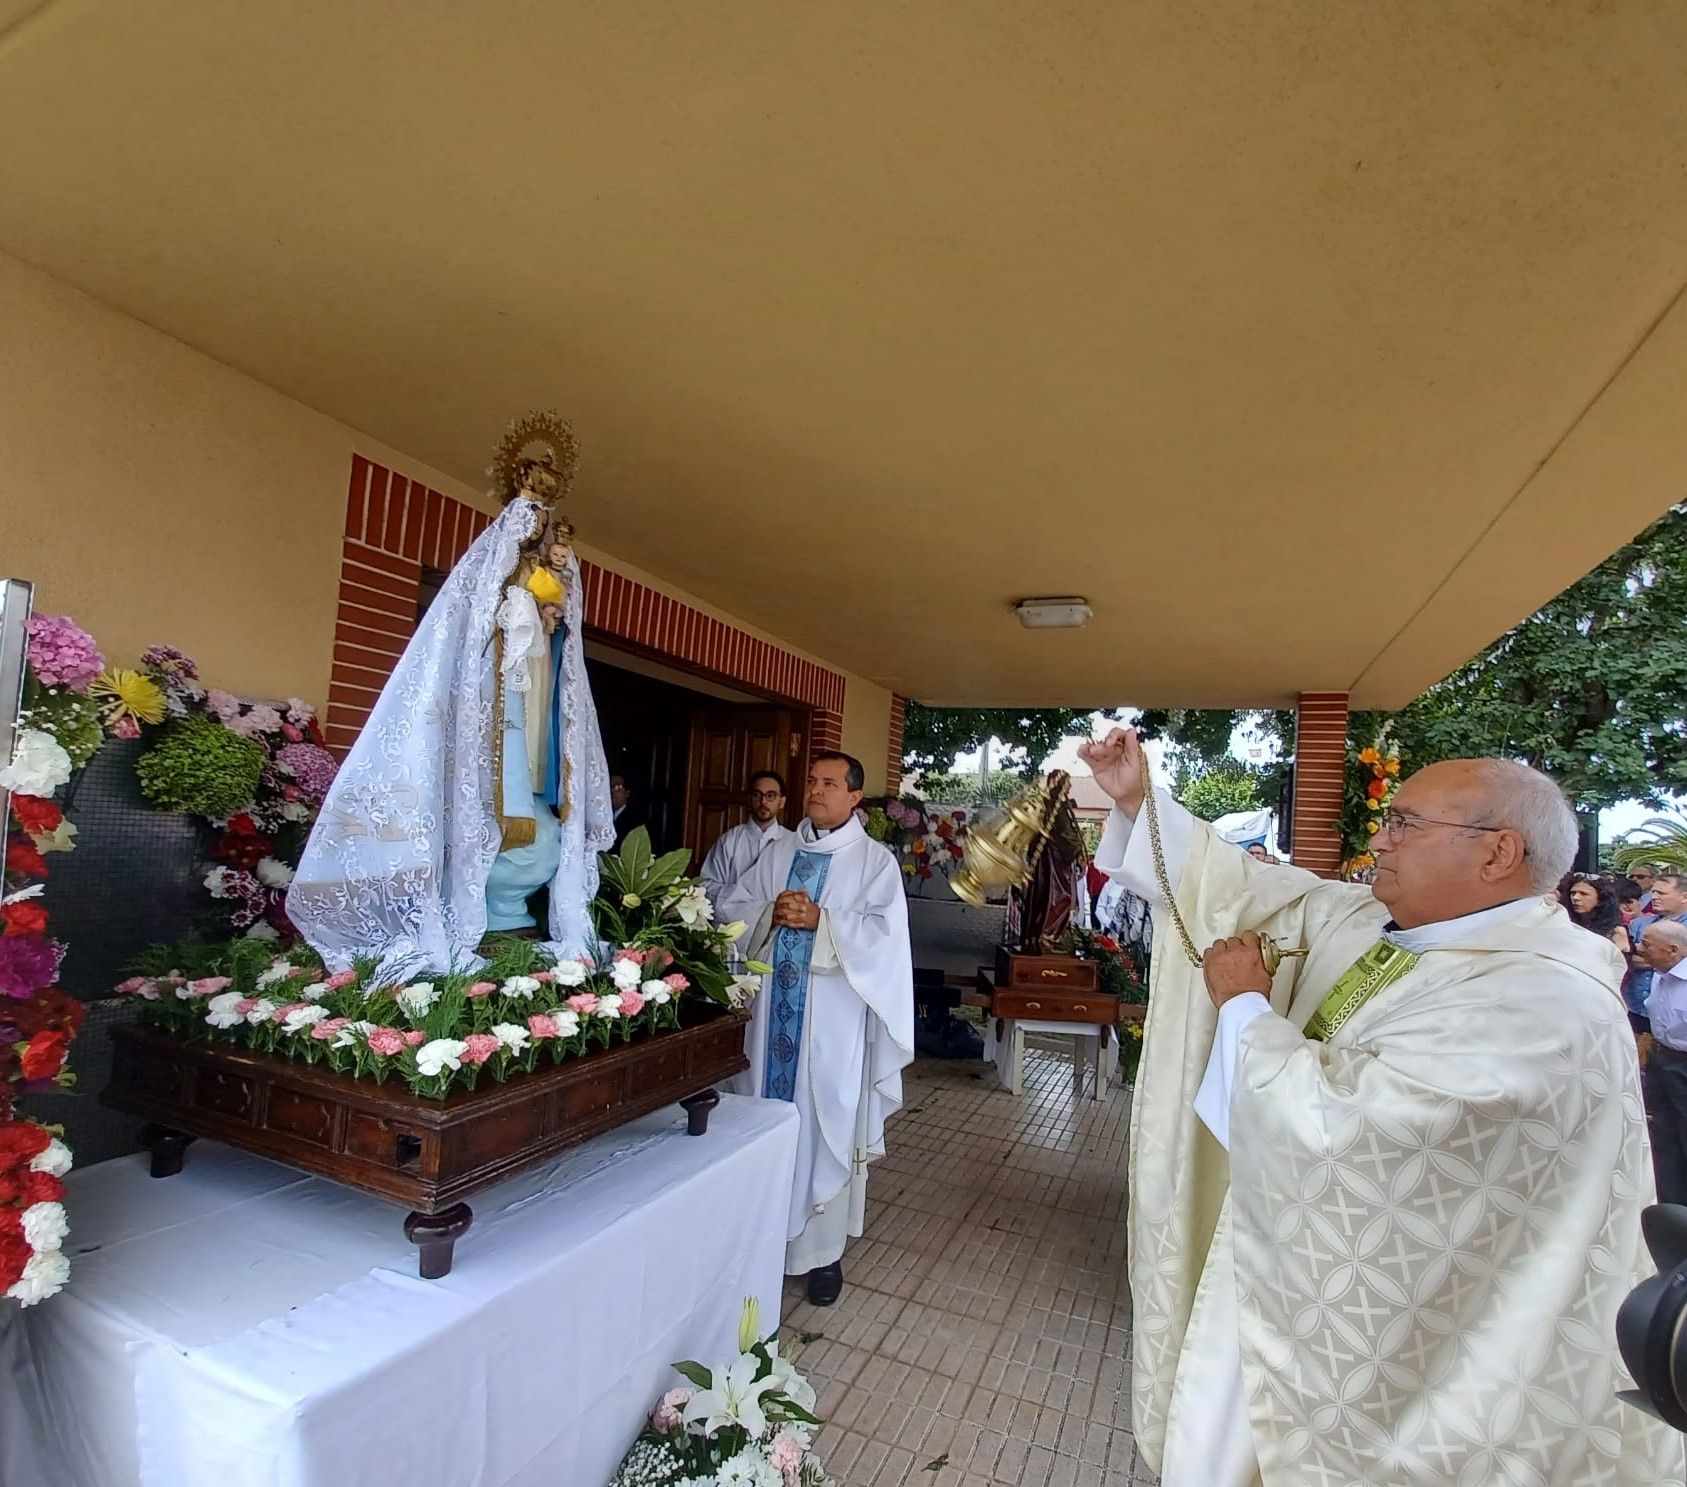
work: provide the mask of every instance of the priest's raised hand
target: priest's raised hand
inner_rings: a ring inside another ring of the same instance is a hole
[[[1115,802],[1095,862],[1162,915],[1129,1149],[1133,1417],[1137,1446],[1168,1487],[1388,1483],[1443,1487],[1469,1483],[1658,1484],[1682,1480],[1681,1444],[1666,1427],[1615,1398],[1627,1385],[1613,1330],[1620,1301],[1650,1271],[1638,1219],[1654,1194],[1633,1043],[1618,990],[1623,965],[1609,941],[1579,930],[1546,894],[1569,866],[1579,837],[1573,812],[1551,780],[1513,761],[1464,760],[1429,767],[1405,782],[1379,819],[1374,886],[1328,882],[1298,868],[1259,864],[1156,789],[1154,813],[1142,812],[1142,747],[1127,729],[1080,751]],[[1157,816],[1165,872],[1199,966],[1172,921],[1148,838]],[[1258,935],[1309,951],[1266,976]]]

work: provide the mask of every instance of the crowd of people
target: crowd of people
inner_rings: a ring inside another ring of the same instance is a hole
[[[1687,1204],[1687,874],[1639,862],[1624,875],[1571,873],[1561,882],[1557,897],[1575,924],[1610,941],[1624,960],[1623,999],[1636,1037],[1659,1201]]]

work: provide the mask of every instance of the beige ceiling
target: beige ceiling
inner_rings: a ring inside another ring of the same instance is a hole
[[[1260,704],[1346,687],[1360,704],[1401,704],[1612,550],[1682,494],[1687,453],[1687,5],[1641,0],[957,0],[898,3],[375,0],[0,3],[0,247],[371,435],[470,481],[512,411],[556,404],[576,423],[585,455],[575,514],[586,538],[836,663],[930,702]],[[1021,632],[1010,605],[1027,594],[1086,594],[1097,613],[1084,632]]]

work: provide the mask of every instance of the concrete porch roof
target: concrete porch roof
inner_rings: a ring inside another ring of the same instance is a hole
[[[0,1],[0,248],[443,471],[475,481],[508,415],[541,404],[574,420],[584,456],[572,513],[588,540],[883,686],[935,703],[1283,705],[1301,690],[1351,690],[1356,706],[1401,705],[1599,560],[1682,495],[1687,459],[1687,6],[1310,0],[870,6],[474,4],[311,0],[287,6]],[[1084,631],[1023,632],[1011,606],[1026,595],[1076,593],[1097,611]]]

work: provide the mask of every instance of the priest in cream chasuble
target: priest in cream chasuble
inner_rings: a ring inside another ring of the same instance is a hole
[[[902,873],[890,851],[868,837],[853,812],[862,795],[861,765],[848,755],[821,755],[812,764],[805,799],[807,819],[766,846],[745,877],[721,895],[720,917],[746,921],[743,950],[773,966],[754,1002],[746,1046],[751,1068],[737,1086],[740,1093],[794,1102],[802,1122],[787,1234],[787,1274],[809,1274],[811,1300],[830,1305],[843,1281],[838,1266],[848,1238],[863,1233],[867,1164],[884,1153],[884,1122],[901,1104],[901,1071],[913,1059],[913,999],[911,953]]]
[[[1138,1445],[1167,1487],[1295,1487],[1657,1484],[1682,1481],[1683,1447],[1669,1428],[1614,1398],[1629,1383],[1613,1331],[1620,1300],[1651,1270],[1638,1221],[1654,1194],[1634,1046],[1622,1005],[1618,954],[1543,900],[1574,855],[1575,817],[1551,781],[1509,761],[1456,761],[1426,769],[1401,786],[1376,843],[1375,887],[1326,882],[1296,868],[1256,863],[1158,791],[1159,864],[1143,806],[1144,769],[1135,733],[1118,730],[1082,754],[1116,803],[1096,863],[1156,907],[1153,982],[1128,1155],[1133,1419]],[[1309,952],[1267,975],[1253,930]],[[1172,892],[1201,967],[1192,964],[1160,884]]]

